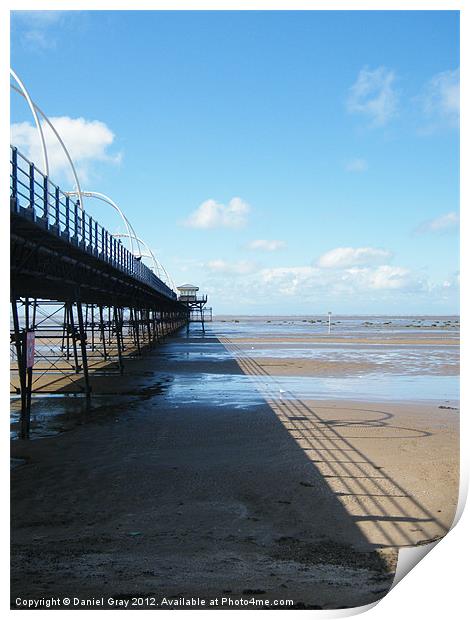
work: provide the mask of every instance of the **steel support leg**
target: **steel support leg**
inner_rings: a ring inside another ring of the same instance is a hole
[[[16,297],[12,297],[12,308],[14,331],[14,338],[17,357],[17,363],[20,385],[21,408],[20,417],[20,435],[21,439],[25,439],[29,437],[30,419],[31,395],[31,384],[26,367],[26,330],[20,331],[18,312],[18,301]]]
[[[204,318],[204,314],[202,304],[200,307],[201,322],[202,326],[202,331],[204,335],[205,333]]]
[[[101,304],[99,307],[100,335],[101,339],[101,343],[102,341],[104,360],[108,359],[107,358],[106,338],[105,329],[104,318],[103,307]]]
[[[87,398],[89,400],[91,391],[89,379],[88,365],[86,345],[86,332],[84,326],[83,310],[81,301],[78,299],[76,303],[79,334],[81,353],[82,368],[83,372],[85,387],[85,393]]]
[[[123,374],[123,369],[122,352],[123,348],[122,325],[122,320],[120,314],[120,309],[114,306],[114,317],[116,337],[117,342],[118,358],[118,362],[120,374]]]
[[[80,366],[78,358],[77,339],[77,335],[75,327],[73,312],[73,303],[68,303],[68,329],[71,334],[75,366],[75,371],[77,375],[80,371]]]
[[[134,337],[137,350],[139,357],[141,354],[141,350],[139,332],[139,326],[137,316],[137,312],[135,309],[131,309],[133,319],[134,331]]]

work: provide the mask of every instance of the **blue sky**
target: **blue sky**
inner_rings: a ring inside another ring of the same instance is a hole
[[[68,12],[14,12],[11,33],[12,65],[40,107],[51,117],[75,159],[83,187],[109,195],[127,214],[138,234],[147,241],[177,283],[192,282],[208,292],[215,312],[260,314],[353,313],[458,313],[459,109],[459,13],[432,11],[195,12]],[[40,165],[38,142],[27,107],[18,95],[12,94],[12,140]],[[51,141],[52,178],[67,190],[73,183],[60,151]],[[89,200],[85,206],[114,232],[125,232],[122,224],[110,209]]]

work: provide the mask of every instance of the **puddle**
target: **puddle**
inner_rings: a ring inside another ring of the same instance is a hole
[[[454,403],[459,397],[459,378],[455,376],[440,376],[416,375],[411,377],[389,374],[369,374],[363,377],[314,377],[292,376],[238,375],[223,375],[208,373],[202,373],[198,375],[184,376],[176,376],[168,392],[168,398],[183,404],[201,402],[221,407],[229,406],[241,409],[263,402],[264,398],[281,399],[323,400],[334,399],[386,401],[437,401]]]
[[[459,374],[459,346],[401,345],[343,344],[275,343],[244,343],[236,344],[240,354],[256,359],[295,360],[319,362],[376,365],[378,371],[400,374],[414,374],[418,375],[426,373],[440,374],[445,366],[445,374]],[[217,342],[195,342],[191,343],[177,342],[168,345],[160,356],[172,363],[205,361],[210,362],[227,361],[233,359],[233,353]]]
[[[139,403],[164,393],[173,378],[161,375],[156,379],[153,372],[152,384],[130,390],[123,394],[93,394],[89,404],[83,394],[36,394],[32,396],[31,413],[30,440],[39,439],[52,436],[69,431],[78,426],[91,422],[98,423],[105,422],[111,417],[115,417],[121,413],[129,413],[133,407]],[[10,439],[19,439],[19,428],[21,401],[19,397],[13,395],[11,399],[10,418]]]
[[[11,470],[26,464],[27,462],[27,460],[22,458],[15,458],[11,457],[10,460],[10,470]]]
[[[162,396],[167,406],[175,408],[196,402],[213,406],[246,409],[264,402],[264,397],[287,399],[293,398],[318,400],[335,399],[382,401],[439,401],[440,406],[453,407],[460,396],[458,374],[459,346],[401,345],[392,344],[338,343],[274,342],[278,338],[325,333],[326,317],[308,318],[259,317],[255,319],[224,319],[208,324],[205,335],[192,325],[189,337],[181,336],[170,339],[149,353],[145,370],[141,369],[138,379],[141,384],[122,394],[93,394],[90,407],[83,395],[32,395],[31,438],[35,439],[59,434],[91,421],[98,423],[108,421],[109,416],[127,415],[142,402]],[[249,376],[241,374],[198,372],[197,362],[215,362],[232,361],[236,365],[236,357],[219,342],[218,335],[235,339],[248,337],[252,342],[241,342],[237,346],[242,356],[257,358],[310,360],[318,363],[329,362],[332,368],[332,376]],[[458,337],[459,327],[456,317],[334,317],[334,334],[353,337],[363,334],[384,336],[416,332],[427,337]],[[18,437],[20,398],[12,396],[11,437]],[[352,364],[347,376],[334,376],[334,362]],[[256,337],[272,337],[273,342],[256,342]],[[194,363],[194,370],[190,364],[180,371],[185,362]],[[370,366],[367,372],[361,370],[361,364]]]

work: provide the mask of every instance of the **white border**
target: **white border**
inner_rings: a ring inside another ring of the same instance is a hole
[[[461,10],[461,92],[463,113],[461,121],[462,148],[461,171],[469,170],[468,145],[468,126],[464,110],[469,109],[467,84],[468,74],[469,21],[467,17],[468,3],[464,0],[409,0],[315,1],[287,0],[192,1],[118,0],[113,2],[100,0],[68,1],[51,0],[42,2],[9,2],[0,9],[0,43],[5,53],[0,55],[4,83],[3,92],[7,92],[8,86],[7,79],[9,67],[9,10],[139,10],[148,9],[179,10],[297,10]],[[459,523],[432,552],[421,561],[419,566],[378,604],[367,612],[367,618],[396,619],[397,615],[430,619],[443,617],[460,618],[467,609],[466,594],[468,587],[468,561],[465,555],[465,544],[468,540],[470,519],[468,508],[463,514]],[[466,380],[462,381],[461,459],[461,502],[468,487],[469,457],[467,397]],[[465,276],[462,280],[461,300],[462,332],[462,377],[468,377],[466,353],[468,340],[466,323],[468,304],[467,280]],[[6,340],[1,344],[2,380],[7,395],[7,341],[6,326],[10,320],[7,299],[0,306],[0,317],[4,326],[0,336]],[[2,112],[1,130],[5,140],[0,156],[4,179],[10,166],[6,141],[9,132],[9,103]],[[6,612],[9,608],[9,558],[4,556],[2,568],[2,594],[1,605]],[[8,470],[8,416],[4,413],[5,425],[2,435],[4,460],[3,493],[5,498],[8,491],[8,479],[5,474]],[[349,609],[343,613],[323,611],[283,611],[283,616],[306,615],[317,617],[338,617],[352,614]],[[468,184],[466,175],[461,176],[461,204],[465,205],[461,215],[462,230],[467,231]],[[8,223],[0,227],[1,263],[5,270],[9,260],[8,249]],[[221,615],[242,615],[242,611],[190,611],[194,618],[217,617]],[[468,244],[462,244],[461,265],[470,265]],[[8,514],[2,513],[3,532],[7,549],[9,524]],[[189,612],[179,611],[157,611],[160,617],[170,613],[172,618]],[[2,216],[7,214],[7,187],[5,183]],[[113,611],[87,611],[88,614],[113,614]],[[46,617],[47,611],[37,611],[35,617]],[[71,613],[81,612],[61,612],[60,618]],[[7,612],[20,615],[25,612]],[[155,613],[150,610],[139,613]],[[6,95],[0,101],[6,102]],[[7,297],[8,287],[4,288]]]

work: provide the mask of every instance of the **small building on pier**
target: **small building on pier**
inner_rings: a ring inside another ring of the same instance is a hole
[[[187,306],[189,310],[190,322],[201,322],[203,331],[204,331],[204,323],[208,321],[212,321],[212,308],[206,308],[207,300],[207,295],[198,294],[199,288],[198,286],[190,284],[184,284],[177,287],[178,293],[178,300]]]
[[[191,284],[184,284],[177,287],[179,295],[179,301],[186,302],[197,302],[197,292],[199,291],[199,287]]]

